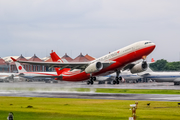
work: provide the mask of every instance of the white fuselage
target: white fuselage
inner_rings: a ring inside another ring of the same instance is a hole
[[[149,75],[145,75],[144,77],[147,78],[154,80],[157,82],[173,82],[179,78],[180,78],[180,72],[149,72]]]
[[[24,78],[33,79],[37,79],[50,78],[54,78],[58,77],[57,72],[23,72],[25,73],[20,73],[19,76]]]

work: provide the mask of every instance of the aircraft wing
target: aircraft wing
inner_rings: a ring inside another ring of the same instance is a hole
[[[91,62],[70,62],[66,63],[56,62],[41,62],[27,61],[19,61],[17,60],[16,62],[29,64],[34,65],[42,65],[52,67],[59,67],[60,69],[61,70],[65,68],[71,68],[71,70],[76,69],[81,69],[82,71],[86,69],[85,68],[91,64]],[[105,68],[109,66],[114,63],[116,62],[114,61],[106,61],[104,62],[100,62],[103,64],[103,68]]]
[[[122,71],[129,70],[133,68],[136,64],[141,63],[139,62],[133,62],[126,64],[122,69]]]
[[[91,62],[74,62],[70,63],[72,62],[67,63],[53,62],[41,62],[27,61],[19,61],[17,60],[16,62],[29,64],[34,65],[42,65],[52,67],[58,67],[62,69],[65,68],[81,69],[83,69],[87,67],[90,63]]]
[[[135,65],[135,63],[132,63],[125,65],[122,70],[123,71],[130,69],[132,69]]]

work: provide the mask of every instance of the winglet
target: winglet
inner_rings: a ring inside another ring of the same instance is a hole
[[[60,70],[59,69],[61,68],[55,68],[55,69],[57,73],[57,75],[60,75],[64,72],[70,70],[65,68],[64,69]]]
[[[18,61],[12,57],[11,58],[14,62]]]

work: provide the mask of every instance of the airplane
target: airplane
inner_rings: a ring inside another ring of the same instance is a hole
[[[133,74],[129,71],[126,70],[126,71],[121,72],[121,76],[122,78],[121,82],[131,82],[136,83],[138,79],[142,78],[143,77],[136,75],[138,74]],[[113,82],[115,81],[114,80],[116,77],[116,73],[112,73],[112,74],[105,76],[98,77],[97,80],[101,79],[99,80],[104,81],[108,81],[112,84],[117,84]]]
[[[138,73],[138,75],[146,79],[156,80],[154,81],[158,82],[174,82],[174,85],[180,85],[180,72],[156,72],[152,71],[148,66],[148,69],[145,71],[141,73]]]
[[[54,79],[60,76],[57,75],[57,72],[27,72],[21,64],[17,62],[17,60],[13,58],[10,58],[15,62],[18,72],[18,76],[28,79],[49,79],[53,78]]]
[[[63,60],[58,58],[55,54],[55,52],[51,53],[51,57],[57,61],[58,62],[43,62],[23,61],[18,61],[16,62],[23,63],[37,65],[45,65],[51,67],[60,68],[58,69],[60,70],[56,69],[57,73],[60,77],[56,78],[58,80],[71,81],[73,81],[71,82],[88,80],[86,84],[93,84],[93,81],[96,80],[96,76],[105,76],[113,73],[116,72],[116,77],[114,81],[112,81],[116,84],[119,84],[119,80],[123,79],[121,78],[123,77],[119,77],[120,73],[120,70],[125,70],[129,69],[132,73],[138,73],[146,70],[147,68],[147,63],[145,60],[147,56],[148,55],[155,49],[156,45],[150,41],[140,41],[125,47],[121,49],[117,50],[99,58],[89,62],[73,62],[67,63],[69,62],[64,62]],[[144,60],[138,64],[132,62],[136,61],[142,59]]]

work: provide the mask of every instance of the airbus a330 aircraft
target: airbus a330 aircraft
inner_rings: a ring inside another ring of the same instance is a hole
[[[124,70],[128,69],[133,73],[138,73],[143,71],[147,69],[147,63],[145,60],[147,55],[148,55],[154,50],[155,46],[155,44],[149,41],[140,41],[123,48],[115,51],[104,56],[94,60],[95,61],[87,62],[72,62],[68,63],[63,61],[64,60],[59,59],[58,62],[43,62],[23,61],[17,61],[17,62],[30,64],[39,65],[45,65],[51,67],[56,67],[60,69],[57,72],[59,76],[57,79],[67,81],[82,81],[90,79],[87,84],[93,84],[93,80],[95,80],[97,75],[98,76],[104,76],[116,72],[116,79],[115,81],[118,85],[121,78],[120,76],[119,78],[120,70]],[[131,63],[135,61],[141,59],[143,59],[143,61],[137,64],[133,63]],[[52,54],[51,52],[51,58],[52,56],[53,52]]]

